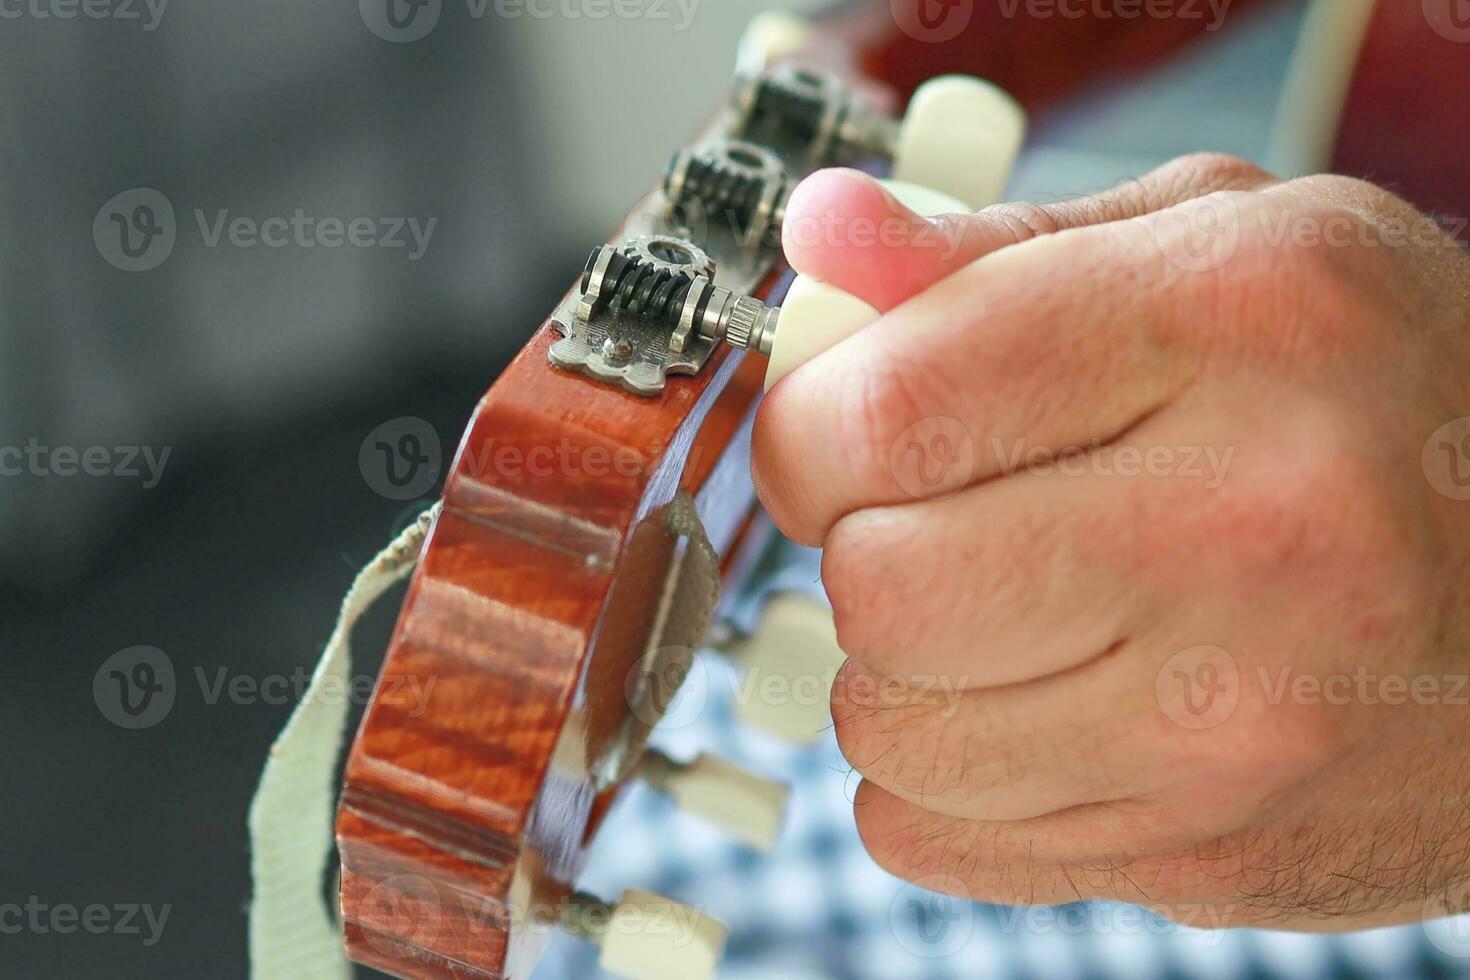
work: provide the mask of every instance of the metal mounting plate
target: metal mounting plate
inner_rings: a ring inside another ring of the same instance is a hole
[[[567,336],[551,345],[549,355],[552,363],[563,369],[580,372],[607,383],[619,385],[636,395],[653,396],[663,391],[668,374],[697,374],[714,350],[715,342],[702,337],[691,337],[682,354],[669,349],[670,329],[661,323],[600,311],[587,322],[576,321],[570,332],[559,316],[555,321]]]

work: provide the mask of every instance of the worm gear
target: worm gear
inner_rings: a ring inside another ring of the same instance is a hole
[[[667,235],[630,239],[617,246],[603,245],[594,250],[584,271],[573,325],[560,325],[566,337],[552,345],[549,355],[555,365],[616,383],[638,394],[653,395],[662,391],[667,373],[697,373],[720,339],[738,347],[768,351],[780,312],[753,297],[738,295],[714,283],[715,262],[692,242]]]
[[[742,140],[773,147],[784,147],[803,152],[815,166],[891,151],[897,139],[897,128],[893,120],[870,111],[853,99],[836,76],[786,63],[764,76],[747,79],[735,89],[733,133]]]
[[[687,207],[696,202],[706,215],[719,215],[730,219],[734,230],[749,243],[777,244],[792,183],[779,157],[767,147],[745,141],[725,138],[714,138],[693,149],[686,149],[676,155],[667,174],[664,187],[666,196],[675,206]]]
[[[600,246],[592,251],[581,281],[582,299],[577,313],[580,320],[590,320],[599,309],[645,319],[663,318],[683,304],[696,280],[713,278],[716,264],[706,253],[688,241],[662,236],[651,236],[628,240],[618,247]]]

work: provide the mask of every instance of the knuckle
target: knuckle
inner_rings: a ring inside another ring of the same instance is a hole
[[[1313,570],[1329,572],[1344,585],[1354,576],[1371,574],[1398,553],[1407,537],[1387,488],[1358,448],[1351,432],[1351,420],[1314,405],[1300,409],[1275,448],[1261,457],[1262,465],[1237,492],[1224,501],[1222,537],[1233,542],[1233,556],[1248,569],[1273,579]]]
[[[980,213],[986,218],[1002,226],[1017,243],[1033,238],[1056,233],[1064,224],[1050,207],[1032,204],[1007,202],[987,207]],[[1073,201],[1073,206],[1083,206]]]
[[[1324,185],[1331,188],[1335,195],[1342,203],[1355,202],[1369,206],[1373,211],[1401,204],[1403,200],[1379,185],[1361,178],[1341,175],[1330,175],[1324,179]]]
[[[963,398],[962,390],[928,358],[899,351],[880,357],[838,360],[834,368],[843,372],[840,378],[818,366],[794,374],[767,398],[757,415],[752,440],[752,471],[758,491],[781,529],[805,544],[821,544],[844,513],[857,509],[910,498],[893,458],[905,432],[920,422],[949,417]]]
[[[854,808],[857,829],[865,848],[879,865],[894,874],[912,880],[939,873],[964,883],[975,875],[984,856],[994,850],[986,846],[990,834],[982,825],[959,818],[940,817],[915,805],[890,799],[879,802],[869,783],[859,788]]]
[[[1361,230],[1368,224],[1361,212],[1344,204],[1330,201],[1291,199],[1276,216],[1278,220],[1285,218],[1285,226],[1277,231],[1278,246],[1303,272],[1325,275],[1336,281],[1335,273],[1341,268],[1341,257],[1351,252],[1345,247],[1362,240]]]
[[[1332,560],[1336,549],[1336,538],[1340,535],[1339,516],[1351,498],[1355,481],[1351,469],[1324,444],[1308,444],[1285,459],[1277,459],[1272,467],[1283,479],[1269,481],[1273,486],[1258,486],[1246,497],[1243,518],[1245,536],[1261,543],[1262,551],[1258,557],[1277,567],[1292,567]]]
[[[1284,356],[1312,359],[1339,352],[1345,343],[1370,344],[1374,334],[1362,312],[1362,285],[1380,274],[1374,250],[1350,247],[1364,240],[1366,225],[1361,215],[1341,206],[1297,198],[1257,198],[1241,211],[1242,241],[1238,260],[1227,263],[1209,286],[1212,305],[1223,314],[1212,319],[1227,325],[1239,350],[1276,352]],[[1265,305],[1280,312],[1279,316],[1263,317],[1251,313]]]
[[[867,512],[861,511],[838,520],[827,536],[821,562],[822,581],[833,610],[839,646],[847,656],[867,664],[885,658],[885,653],[904,645],[902,634],[903,603],[878,601],[887,577],[879,571],[893,564],[894,553],[882,524]]]
[[[1390,257],[1416,246],[1439,246],[1447,240],[1445,229],[1408,202],[1375,185],[1355,178],[1325,176],[1301,180],[1282,187],[1283,193],[1268,195],[1271,203],[1255,234],[1256,244],[1276,262],[1284,262],[1281,271],[1294,277],[1299,298],[1309,300],[1316,296],[1354,296],[1360,294],[1365,280],[1381,279],[1397,270]],[[1355,308],[1333,309],[1348,323],[1363,319]]]
[[[935,693],[902,677],[875,673],[851,662],[833,684],[831,710],[838,745],[847,761],[864,777],[905,798],[922,803],[940,802],[972,809],[983,794],[1022,783],[1036,772],[1037,757],[1010,739],[998,719],[969,712],[956,720]],[[1006,804],[998,801],[995,805],[1005,811]]]
[[[1250,822],[1262,799],[1282,794],[1317,777],[1337,760],[1342,747],[1340,718],[1313,705],[1295,705],[1284,699],[1278,704],[1268,704],[1260,690],[1246,692],[1239,722],[1221,736],[1210,755],[1197,763],[1195,784],[1186,788],[1196,805],[1193,816],[1187,818],[1197,839],[1218,836]]]
[[[839,672],[833,687],[832,702],[834,725],[839,734],[839,741],[857,748],[868,746],[889,750],[897,739],[922,727],[928,713],[924,706],[912,703],[905,697],[906,685],[902,678],[876,672],[855,661],[849,661]]]
[[[1379,185],[1361,178],[1335,174],[1323,174],[1298,179],[1286,185],[1285,189],[1296,195],[1312,200],[1324,205],[1335,206],[1358,213],[1376,213],[1386,211],[1397,211],[1413,208],[1406,201]]]
[[[865,783],[859,789],[854,808],[855,825],[864,848],[879,866],[901,877],[911,877],[921,870],[915,862],[915,849],[921,833],[922,813],[916,808],[906,807],[896,808],[891,805],[876,805],[869,784]]]
[[[1215,152],[1197,152],[1180,157],[1165,166],[1162,175],[1173,188],[1187,191],[1201,189],[1213,190],[1250,187],[1271,180],[1271,174],[1250,161],[1230,154]]]
[[[838,746],[849,763],[864,776],[885,785],[892,785],[892,778],[907,768],[897,757],[903,731],[911,724],[914,714],[901,707],[884,703],[877,693],[881,688],[882,679],[861,670],[843,669],[833,687],[831,709]]]
[[[1270,495],[1259,495],[1255,502],[1257,510],[1269,521],[1278,513],[1284,517],[1287,533],[1294,537],[1302,530],[1329,545],[1338,543],[1348,511],[1355,509],[1356,504],[1372,495],[1371,483],[1354,457],[1354,448],[1343,432],[1341,422],[1324,414],[1303,425],[1285,459],[1276,460],[1278,468],[1290,468],[1293,479],[1282,481],[1280,506],[1272,508]]]
[[[872,645],[869,641],[871,632],[866,620],[871,611],[869,562],[866,541],[859,535],[853,533],[853,521],[851,517],[839,520],[826,537],[821,559],[821,580],[832,608],[839,647],[849,657],[861,660]]]

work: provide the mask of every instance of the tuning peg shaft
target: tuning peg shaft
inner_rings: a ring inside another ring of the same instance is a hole
[[[654,790],[670,797],[680,809],[704,820],[751,847],[764,851],[772,849],[779,835],[790,790],[784,784],[758,776],[717,758],[702,754],[690,763],[681,763],[656,750],[648,750],[640,761],[639,776]]]
[[[798,745],[815,744],[831,726],[830,685],[846,658],[838,645],[831,609],[819,600],[795,592],[775,594],[768,601],[754,632],[727,645],[728,656],[746,673],[735,709],[744,723]]]
[[[600,948],[599,965],[608,972],[628,980],[709,980],[714,976],[726,942],[727,930],[723,924],[691,907],[656,894],[639,890],[627,890],[614,906],[582,893],[572,895],[562,911],[562,926],[568,932],[593,943]]]

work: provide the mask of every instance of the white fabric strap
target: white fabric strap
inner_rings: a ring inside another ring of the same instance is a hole
[[[271,749],[248,818],[253,886],[248,933],[252,976],[258,980],[346,980],[352,973],[345,954],[335,904],[323,902],[324,877],[333,847],[333,819],[337,795],[334,778],[344,739],[349,703],[350,637],[353,626],[378,598],[410,573],[439,509],[439,504],[424,514],[360,571],[342,602],[338,620],[307,689]]]

